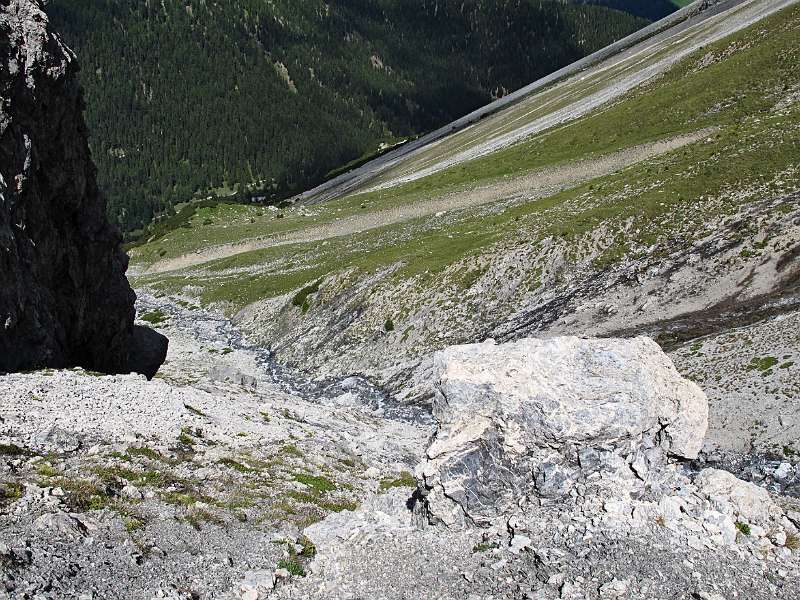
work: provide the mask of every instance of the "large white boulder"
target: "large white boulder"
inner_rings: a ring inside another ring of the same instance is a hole
[[[680,376],[671,361],[651,339],[587,339],[566,337],[549,339],[527,339],[500,345],[491,342],[450,347],[434,356],[435,392],[433,411],[439,427],[417,472],[428,494],[426,501],[432,518],[450,525],[488,522],[527,495],[556,498],[567,495],[575,484],[591,472],[620,471],[624,477],[645,480],[670,457],[697,458],[707,428],[708,400],[698,386]]]

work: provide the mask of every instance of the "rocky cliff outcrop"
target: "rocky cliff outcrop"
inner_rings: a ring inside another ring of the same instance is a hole
[[[126,370],[133,327],[135,296],[126,279],[127,258],[120,248],[120,234],[107,221],[104,201],[97,188],[95,172],[89,151],[75,56],[52,31],[38,0],[0,0],[0,372],[45,367],[81,366],[102,372],[118,372]]]
[[[652,339],[584,339],[565,337],[542,340],[526,339],[498,346],[492,342],[451,347],[437,354],[434,360],[436,395],[433,408],[438,427],[420,472],[430,518],[448,525],[487,524],[528,497],[553,500],[566,499],[577,485],[588,482],[612,488],[615,495],[626,491],[635,496],[656,495],[672,472],[663,468],[672,457],[697,458],[707,429],[708,403],[700,387],[682,377]]]

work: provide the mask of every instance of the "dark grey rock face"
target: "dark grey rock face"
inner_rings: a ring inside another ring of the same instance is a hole
[[[83,100],[76,75],[78,68],[74,55],[51,30],[38,0],[0,0],[0,372],[46,367],[78,366],[110,373],[126,371],[134,317],[135,296],[126,279],[127,257],[121,250],[119,233],[106,219],[104,199],[99,195],[82,112]]]
[[[169,341],[167,337],[147,327],[135,326],[131,340],[128,365],[125,370],[145,375],[148,379],[152,379],[165,360],[168,352]]]

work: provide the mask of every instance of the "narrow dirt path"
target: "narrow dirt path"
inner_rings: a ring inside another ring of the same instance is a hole
[[[634,146],[608,155],[532,172],[518,177],[502,180],[469,190],[451,193],[410,204],[350,216],[305,230],[217,246],[155,263],[145,273],[160,273],[188,268],[211,261],[253,251],[282,245],[311,242],[360,233],[369,230],[443,212],[468,208],[517,197],[529,201],[547,197],[566,189],[572,188],[586,181],[607,175],[648,159],[680,148],[703,139],[713,132],[714,127],[651,143]]]

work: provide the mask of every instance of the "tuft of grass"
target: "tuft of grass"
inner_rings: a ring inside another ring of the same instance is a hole
[[[393,321],[391,318],[387,318],[384,324],[384,329],[388,334],[388,332],[392,332],[395,330],[395,326]]]
[[[105,489],[100,487],[94,482],[90,480],[77,478],[62,478],[52,483],[62,488],[65,492],[65,498],[67,506],[74,512],[83,512],[91,510],[100,510],[106,507],[114,501]]]
[[[198,416],[206,418],[209,416],[208,415],[199,409],[196,408],[186,403],[184,403],[184,407],[191,413],[197,416]]]
[[[280,453],[295,457],[302,458],[304,454],[293,444],[286,444],[280,448]]]
[[[277,567],[285,569],[293,576],[300,577],[305,577],[306,573],[302,565],[295,559],[284,559],[279,561]]]
[[[751,534],[751,528],[749,524],[742,522],[736,522],[735,526],[739,532],[746,536],[750,536]]]
[[[299,482],[307,486],[316,494],[320,495],[331,491],[335,491],[337,488],[336,484],[322,476],[317,476],[302,474],[295,475],[295,481]]]
[[[185,521],[189,523],[194,528],[201,532],[203,524],[209,524],[221,526],[224,525],[225,521],[217,515],[205,509],[193,508],[188,511],[185,517]]]
[[[787,533],[786,538],[785,547],[793,551],[800,550],[800,535],[791,533]]]
[[[0,482],[0,507],[14,502],[20,499],[23,494],[23,489],[20,484],[13,482]]]
[[[255,472],[255,469],[248,466],[231,458],[223,458],[218,461],[218,464],[220,464],[236,471],[240,473],[246,474]]]
[[[298,555],[307,558],[312,558],[316,555],[317,551],[315,544],[311,540],[305,536],[301,536],[298,541],[298,542],[302,547]]]
[[[184,448],[189,450],[193,450],[196,442],[195,436],[198,430],[193,430],[189,427],[183,427],[178,437],[178,444]]]
[[[379,487],[379,491],[385,491],[390,489],[403,487],[408,488],[414,488],[417,484],[416,480],[410,472],[406,471],[402,471],[397,478],[386,478],[380,481]]]
[[[115,466],[100,466],[93,469],[94,473],[107,485],[112,485],[118,481],[123,480],[138,485],[155,487],[163,485],[165,479],[164,474],[158,471],[152,470],[139,471],[125,467]]]
[[[285,495],[297,502],[313,505],[328,513],[337,512],[342,512],[347,510],[352,511],[356,510],[359,506],[356,502],[345,500],[331,500],[323,498],[319,494],[300,492],[292,490]]]
[[[472,552],[473,554],[486,552],[490,550],[500,548],[499,544],[496,542],[482,542],[473,547]]]
[[[140,319],[152,325],[157,326],[169,320],[169,316],[164,313],[159,309],[154,310],[146,313],[141,316]]]
[[[205,496],[188,491],[182,492],[169,492],[161,496],[161,498],[165,503],[177,506],[191,507],[198,502],[203,502],[207,500]]]
[[[37,474],[42,477],[49,478],[56,477],[59,473],[59,471],[49,463],[45,462],[39,464],[36,469]]]
[[[146,524],[144,520],[137,517],[123,517],[123,521],[125,529],[129,533],[140,530],[144,528]]]
[[[126,452],[126,455],[130,458],[141,457],[149,460],[170,463],[169,459],[157,451],[147,447],[129,447]]]

